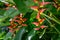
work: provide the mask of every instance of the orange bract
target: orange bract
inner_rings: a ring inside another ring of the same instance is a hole
[[[44,18],[38,21],[40,22],[38,23],[42,24],[43,23],[45,19]]]
[[[23,26],[27,26],[27,24],[23,24],[23,21],[24,23],[27,19],[28,18],[24,18],[23,19],[22,14],[19,15],[13,18],[10,22],[11,25],[7,28],[11,29],[15,30],[13,29],[17,27],[16,26],[20,25]],[[18,23],[18,24],[17,25],[17,23]]]
[[[38,8],[40,7],[36,6],[31,6],[32,11],[33,10],[38,11]]]
[[[39,12],[40,14],[44,12],[46,9],[40,9]]]
[[[37,13],[36,19],[40,19],[40,13]]]
[[[27,26],[27,24],[22,24],[22,26]]]
[[[33,22],[32,24],[37,25],[35,26],[39,26],[39,22]]]
[[[34,30],[40,30],[40,28],[34,28]]]
[[[52,3],[50,2],[39,2],[40,7],[44,7],[42,6]]]
[[[43,25],[39,27],[42,29],[43,29],[47,27],[48,26]]]

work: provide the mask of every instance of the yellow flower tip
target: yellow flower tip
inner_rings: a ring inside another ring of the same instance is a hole
[[[45,7],[41,5],[40,8]]]
[[[42,13],[43,12],[39,13],[42,14]]]
[[[38,12],[38,9],[35,9],[33,10]]]
[[[41,14],[47,9],[40,9],[39,12]]]
[[[40,22],[41,25],[43,22]]]
[[[40,21],[39,19],[39,23],[42,24],[43,23],[45,19],[41,19]]]
[[[8,5],[11,6],[12,6],[12,4]]]
[[[41,19],[38,19],[39,22]]]
[[[38,3],[38,1],[34,2],[37,3]]]
[[[32,0],[36,3],[38,3],[38,0]]]

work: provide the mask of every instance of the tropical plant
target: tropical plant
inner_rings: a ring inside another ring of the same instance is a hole
[[[0,0],[0,40],[60,40],[60,0]]]

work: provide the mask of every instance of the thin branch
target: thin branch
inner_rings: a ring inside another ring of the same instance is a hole
[[[49,23],[51,27],[53,27],[60,35],[60,31],[53,25],[52,24],[47,18],[46,19]]]

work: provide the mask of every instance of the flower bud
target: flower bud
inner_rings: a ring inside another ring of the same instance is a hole
[[[39,2],[40,7],[45,7],[43,6],[51,3],[52,2]]]

